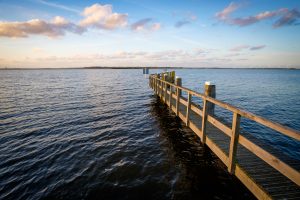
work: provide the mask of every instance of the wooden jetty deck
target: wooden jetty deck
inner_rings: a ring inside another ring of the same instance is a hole
[[[149,85],[165,104],[196,134],[200,137],[202,143],[206,144],[220,159],[228,168],[229,172],[234,175],[259,199],[300,199],[300,162],[292,159],[287,159],[279,153],[271,150],[273,148],[264,148],[264,145],[257,139],[246,133],[240,132],[240,123],[241,117],[247,118],[267,127],[277,131],[297,141],[300,141],[300,133],[297,131],[235,107],[208,96],[174,84],[165,80],[170,80],[170,72],[167,79],[163,72],[162,74],[149,75]],[[233,114],[231,127],[223,123],[207,110],[209,105],[215,104],[229,111]],[[201,98],[203,102],[202,106],[195,104],[192,100],[193,96]],[[181,96],[181,91],[186,91],[188,99]],[[173,80],[175,75],[173,73]]]

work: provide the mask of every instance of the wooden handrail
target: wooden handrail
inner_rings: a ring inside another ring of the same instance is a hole
[[[201,139],[201,141],[211,147],[213,151],[217,154],[228,168],[228,171],[235,174],[235,169],[237,165],[237,176],[244,176],[238,166],[235,158],[238,144],[242,145],[257,156],[298,185],[300,187],[300,173],[270,153],[266,151],[241,135],[239,134],[240,118],[244,117],[279,132],[296,140],[300,141],[300,132],[271,121],[226,103],[205,95],[186,88],[155,77],[156,76],[150,75],[150,79],[156,90],[158,90],[157,94],[166,102],[166,95],[169,94],[169,103],[172,110],[171,102],[174,98],[176,101],[175,111],[176,115],[183,119],[187,126],[191,127]],[[210,122],[211,124],[219,129],[231,138],[230,147],[228,156],[221,151],[212,140],[206,137],[206,132],[207,122]],[[207,111],[207,104],[208,102],[212,103],[232,112],[233,112],[232,127],[230,128],[225,125],[212,116]],[[189,117],[191,110],[192,110],[202,117],[202,130],[196,128],[194,124],[189,122]],[[202,98],[203,102],[203,110],[192,101],[192,96],[196,96]],[[185,117],[179,111],[179,105],[184,104],[187,108]],[[184,91],[188,93],[188,100],[180,95],[180,90]],[[170,87],[170,91],[168,94],[167,88],[168,84]],[[176,92],[176,94],[172,93],[172,87]]]
[[[199,97],[203,99],[203,101],[206,100],[225,109],[238,114],[246,118],[256,122],[270,128],[283,134],[299,141],[300,141],[300,132],[298,131],[282,125],[278,123],[274,122],[249,112],[226,103],[213,98],[197,92],[181,86],[178,86],[169,82],[159,79],[160,81],[161,81],[177,89],[177,88],[187,92],[192,95],[195,96]],[[156,77],[152,76],[152,78],[157,79]]]

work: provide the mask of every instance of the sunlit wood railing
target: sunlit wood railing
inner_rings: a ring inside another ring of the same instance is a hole
[[[289,137],[294,139],[300,142],[300,132],[274,122],[254,114],[213,98],[181,86],[176,85],[166,80],[162,80],[156,73],[149,76],[149,85],[176,114],[178,116],[183,120],[185,124],[189,127],[201,138],[201,142],[206,144],[222,161],[227,167],[229,172],[237,176],[248,188],[252,192],[260,199],[267,199],[271,198],[264,191],[261,187],[255,183],[239,165],[236,159],[237,149],[238,144],[243,146],[296,184],[300,187],[300,173],[289,165],[240,134],[240,122],[242,117],[249,119]],[[206,132],[207,122],[209,122],[214,126],[230,137],[229,155],[228,156],[207,136]],[[219,106],[233,113],[231,129],[213,116],[207,113],[207,103],[209,102]],[[202,129],[201,130],[189,120],[191,110],[202,118]],[[202,108],[193,102],[192,101],[193,96],[201,98],[203,102]],[[186,116],[179,112],[179,104],[186,105]],[[188,97],[187,99],[179,95],[180,90],[186,92]],[[172,100],[175,100],[175,109],[172,105]],[[162,77],[163,73],[159,76]]]

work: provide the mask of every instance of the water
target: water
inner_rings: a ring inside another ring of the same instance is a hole
[[[238,180],[226,173],[226,168],[211,152],[200,144],[199,139],[160,103],[148,86],[148,79],[142,75],[142,70],[4,70],[0,71],[0,199],[134,199],[139,198],[154,199],[194,199],[198,198],[211,199],[252,199],[253,197]],[[238,106],[296,129],[300,130],[300,71],[290,70],[177,70],[177,74],[183,78],[183,85],[202,92],[204,80],[210,80],[217,84],[217,98]],[[278,149],[285,149],[284,153],[296,160],[299,159],[299,143],[292,141],[259,128],[251,133],[256,137],[260,138],[269,144],[275,143]],[[247,131],[252,130],[253,123],[245,121],[242,128]],[[228,113],[216,107],[221,117],[226,117]]]

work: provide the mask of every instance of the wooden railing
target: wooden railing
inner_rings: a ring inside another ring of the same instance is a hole
[[[240,144],[288,178],[299,186],[300,186],[300,174],[299,172],[270,153],[252,142],[242,135],[240,133],[240,122],[242,117],[249,119],[274,130],[295,140],[300,141],[300,132],[274,122],[226,103],[189,89],[158,78],[157,74],[149,75],[149,85],[158,95],[162,97],[164,102],[168,104],[171,108],[185,123],[189,127],[201,138],[201,142],[206,144],[223,162],[227,166],[230,173],[234,174],[259,198],[267,198],[265,194],[260,187],[253,183],[253,181],[248,179],[246,173],[241,169],[236,160],[237,149],[237,145]],[[206,135],[207,121],[230,137],[229,155],[228,156],[210,139]],[[233,113],[232,125],[231,129],[213,116],[207,113],[207,103],[211,103],[219,106]],[[189,119],[191,110],[202,118],[202,129],[197,128]],[[203,105],[202,109],[193,102],[191,101],[193,96],[200,97],[203,101]],[[179,107],[180,103],[186,106],[186,116],[180,116]],[[180,90],[186,92],[188,97],[187,99],[179,95]],[[172,99],[176,99],[175,110],[171,105]],[[170,98],[166,99],[167,95]]]

